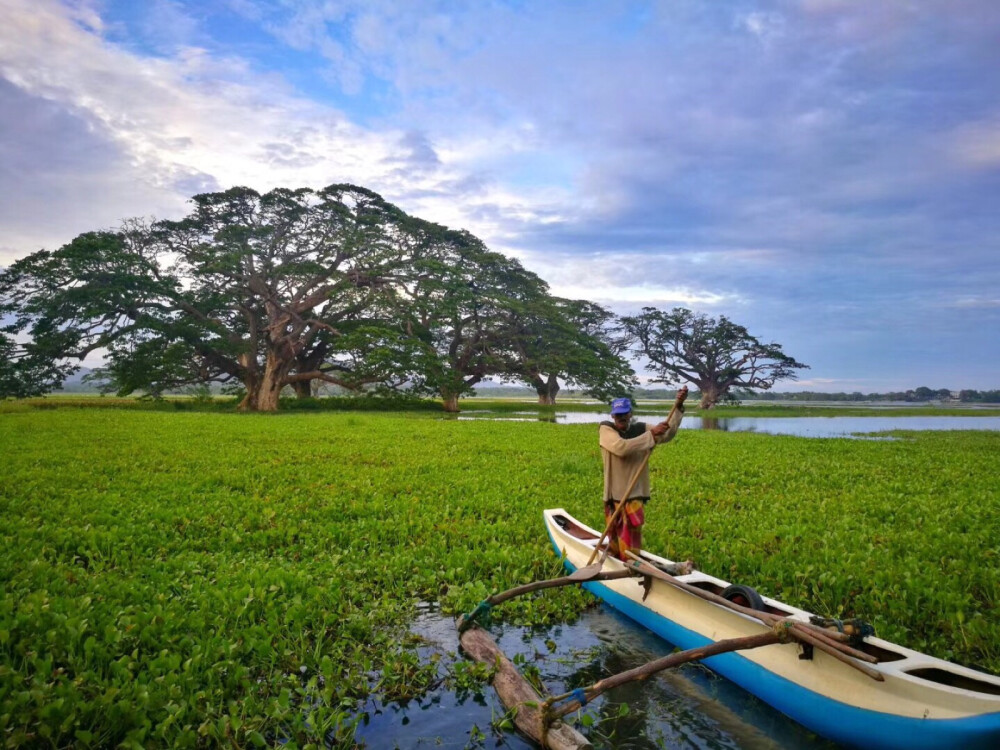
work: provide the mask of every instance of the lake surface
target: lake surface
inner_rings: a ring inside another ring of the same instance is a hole
[[[821,438],[836,437],[849,437],[855,434],[895,431],[948,430],[1000,430],[1000,417],[924,416],[894,416],[881,413],[871,417],[850,417],[846,416],[789,418],[745,417],[728,418],[688,417],[683,420],[681,428],[738,432],[753,432]],[[458,419],[496,419],[522,421],[544,421],[565,424],[598,423],[610,417],[602,413],[564,411],[541,413],[534,411],[510,412],[482,412],[464,412]],[[637,415],[636,420],[652,422],[661,419],[660,415]]]
[[[583,731],[598,748],[641,750],[664,748],[744,748],[752,750],[815,749],[831,750],[837,746],[819,738],[737,686],[697,664],[688,664],[641,682],[630,683],[602,695],[584,709],[598,721],[593,729]],[[489,630],[509,659],[519,654],[540,670],[542,681],[551,694],[560,694],[648,662],[672,651],[673,646],[604,605],[584,613],[575,623],[541,630],[492,625]],[[488,685],[483,696],[461,696],[441,689],[404,705],[382,705],[372,701],[366,706],[367,722],[360,724],[355,738],[371,748],[429,748],[502,747],[528,750],[534,746],[509,731],[500,736],[491,729],[491,722],[506,713],[493,690]],[[443,665],[457,658],[458,638],[454,622],[427,606],[410,629],[425,640],[422,662],[439,653]],[[471,734],[475,724],[487,737],[474,743]],[[618,717],[622,704],[629,706],[627,715]],[[546,642],[555,642],[553,651]]]

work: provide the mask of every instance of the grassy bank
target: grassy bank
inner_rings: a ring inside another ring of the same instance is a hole
[[[326,736],[348,745],[357,702],[373,691],[391,700],[419,690],[434,674],[402,636],[419,600],[437,601],[452,612],[467,611],[490,592],[558,572],[542,528],[540,510],[559,505],[593,526],[600,526],[600,466],[594,425],[444,421],[419,411],[381,414],[320,412],[257,416],[205,412],[95,409],[26,409],[0,414],[0,579],[0,731],[7,744],[79,745],[236,743],[244,746],[289,736],[300,745]],[[1000,433],[920,433],[892,442],[808,439],[750,434],[687,431],[653,457],[654,499],[648,509],[647,546],[672,557],[693,556],[703,569],[822,614],[866,617],[880,635],[938,656],[1000,669]],[[562,590],[505,605],[502,615],[521,622],[546,623],[569,618],[589,602],[579,591]]]
[[[967,417],[1000,416],[1000,408],[976,407],[961,405],[936,405],[887,406],[876,404],[847,406],[843,405],[830,406],[771,404],[764,402],[753,402],[741,405],[722,405],[709,410],[699,410],[696,402],[687,404],[686,415],[719,418],[780,418],[799,417],[958,416]],[[168,396],[158,399],[103,396],[95,394],[56,394],[38,398],[0,401],[0,414],[57,409],[120,409],[136,411],[193,411],[225,414],[234,412],[239,399],[228,396],[201,397],[183,396]],[[328,411],[375,412],[398,411],[442,414],[443,410],[441,400],[422,398],[386,398],[332,397],[301,399],[287,396],[281,400],[281,412],[321,412]],[[569,412],[608,413],[608,405],[584,400],[561,399],[556,406],[539,406],[534,399],[469,397],[460,401],[461,412],[472,414],[491,413],[503,414],[529,412],[541,415]],[[634,406],[636,415],[647,420],[665,416],[672,406],[672,401],[637,401]]]

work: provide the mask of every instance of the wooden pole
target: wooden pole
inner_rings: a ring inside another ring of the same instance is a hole
[[[573,574],[555,579],[534,582],[513,588],[500,594],[490,596],[487,600],[491,605],[497,605],[516,597],[533,591],[569,585],[593,580],[594,581],[612,580],[630,577],[637,577],[641,575],[636,571],[627,568],[622,570],[603,572],[587,577],[578,577]]]
[[[595,560],[601,549],[601,545],[611,530],[618,522],[628,500],[622,500],[618,504],[611,518],[607,524],[605,529],[588,560],[588,566]],[[629,496],[639,477],[648,463],[651,453],[651,451],[646,454],[631,480],[624,494],[626,498]]]
[[[590,568],[581,568],[568,576],[529,583],[490,596],[471,613],[460,617],[458,621],[458,627],[460,634],[468,629],[482,612],[511,599],[524,594],[539,590],[583,583],[589,581],[602,581],[633,577],[639,577],[640,573],[630,568],[615,571],[601,572],[597,565]]]
[[[796,627],[797,623],[791,629],[794,637],[812,645],[847,665],[861,672],[876,681],[884,681],[884,675],[871,668],[852,659],[859,658],[845,652],[861,653],[840,644],[836,647],[825,641],[801,627]],[[866,659],[869,656],[865,654]]]
[[[650,450],[646,455],[634,474],[624,494],[607,525],[586,565],[593,563],[599,552],[603,542],[620,518],[631,492],[649,461],[652,451]],[[678,392],[674,404],[665,421],[668,422],[682,406],[688,394],[688,388],[684,385]]]
[[[604,692],[631,681],[647,679],[658,672],[690,662],[733,651],[750,649],[781,642],[781,636],[772,629],[758,634],[719,641],[695,648],[671,654],[643,665],[601,680],[582,690],[588,703]],[[557,718],[580,709],[584,706],[579,700],[579,691],[574,691],[546,700],[547,716]],[[561,701],[566,701],[558,705],[554,705]]]

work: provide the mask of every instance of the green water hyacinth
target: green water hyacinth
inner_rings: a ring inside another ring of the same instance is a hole
[[[402,701],[432,688],[441,670],[406,633],[421,601],[457,616],[495,592],[561,572],[542,527],[541,509],[560,506],[592,526],[601,527],[601,469],[594,425],[442,420],[421,410],[385,413],[315,411],[272,416],[174,410],[21,408],[0,413],[0,579],[0,733],[6,746],[192,746],[223,743],[352,746],[361,705],[369,696]],[[987,432],[898,433],[896,441],[817,440],[765,435],[687,431],[652,458],[653,499],[647,509],[646,546],[675,559],[694,558],[702,569],[820,614],[866,618],[886,638],[937,656],[1000,670],[1000,434]],[[582,590],[565,588],[511,601],[490,614],[512,623],[543,626],[570,620],[595,600]],[[443,676],[455,688],[474,692],[487,674],[466,666]]]

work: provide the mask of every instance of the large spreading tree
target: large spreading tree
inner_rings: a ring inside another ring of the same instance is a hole
[[[396,280],[409,270],[414,249],[408,227],[413,219],[369,190],[349,185],[334,185],[319,191],[278,189],[262,194],[245,187],[195,196],[193,213],[179,221],[127,222],[120,231],[85,233],[55,252],[41,251],[18,261],[0,275],[0,297],[14,314],[7,334],[29,334],[36,361],[78,360],[97,349],[107,352],[104,373],[122,393],[138,390],[157,393],[191,383],[236,382],[246,388],[241,410],[275,411],[283,387],[320,380],[351,388],[396,377],[373,363],[388,364],[393,357],[364,357],[360,367],[356,355],[396,341],[397,333],[366,317],[378,298],[392,293]]]
[[[785,354],[779,344],[762,342],[743,327],[722,316],[717,319],[682,308],[675,308],[669,312],[646,306],[639,315],[621,318],[622,324],[634,341],[636,353],[647,359],[657,382],[673,385],[689,382],[695,384],[701,392],[700,408],[709,409],[728,395],[731,389],[769,390],[777,380],[797,378],[796,370],[809,367]]]
[[[263,194],[244,187],[195,196],[191,213],[180,221],[126,221],[118,231],[87,232],[56,251],[38,251],[0,272],[0,352],[6,359],[0,371],[0,395],[32,395],[54,389],[90,353],[102,353],[106,364],[98,371],[112,391],[157,394],[195,384],[223,383],[243,388],[242,411],[273,411],[286,387],[307,396],[315,382],[327,382],[355,391],[368,387],[400,388],[441,396],[447,410],[457,410],[458,398],[487,376],[543,384],[551,401],[559,380],[586,385],[593,393],[611,396],[631,382],[631,370],[601,331],[610,314],[588,303],[552,299],[544,282],[513,259],[489,250],[479,238],[407,215],[371,191],[351,185],[333,185],[319,191],[278,189]]]
[[[418,342],[411,351],[415,370],[412,385],[442,397],[447,411],[458,411],[458,399],[486,377],[529,383],[538,392],[540,404],[553,404],[562,380],[604,400],[631,389],[635,376],[622,355],[621,337],[614,335],[611,312],[586,301],[560,299],[550,295],[547,284],[514,259],[492,251],[471,234],[422,223],[419,256],[415,258],[409,281],[398,290],[404,332]]]

